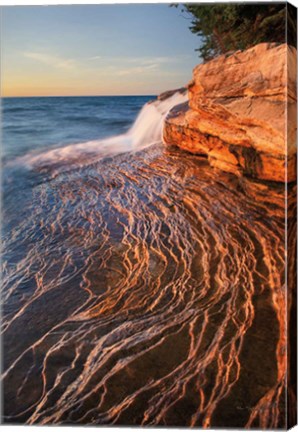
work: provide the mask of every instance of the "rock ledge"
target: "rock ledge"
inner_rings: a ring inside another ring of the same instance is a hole
[[[263,180],[286,182],[296,181],[296,49],[285,44],[281,45],[263,43],[244,51],[238,51],[231,55],[223,55],[207,63],[196,66],[193,72],[193,79],[188,86],[189,103],[178,106],[171,110],[165,121],[163,137],[165,143],[177,146],[193,153],[206,155],[211,165],[222,170],[234,173],[239,176],[246,175]]]

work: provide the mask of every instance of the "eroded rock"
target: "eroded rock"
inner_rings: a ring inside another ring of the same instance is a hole
[[[207,63],[196,66],[193,73],[193,79],[188,86],[189,103],[174,108],[166,118],[163,136],[165,143],[174,145],[193,153],[206,155],[211,165],[222,170],[259,179],[283,182],[295,181],[296,175],[296,59],[297,54],[296,49],[285,44],[282,45],[263,43],[244,51],[238,51],[231,55],[223,55]]]

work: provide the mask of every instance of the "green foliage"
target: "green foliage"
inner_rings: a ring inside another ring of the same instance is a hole
[[[261,42],[271,42],[284,43],[286,40],[286,24],[287,8],[286,3],[267,3],[265,4],[241,3],[219,4],[183,4],[183,11],[189,13],[191,20],[190,30],[201,38],[201,45],[198,49],[200,55],[204,60],[208,60],[220,54],[241,49],[245,49]]]
[[[297,47],[297,9],[289,3],[287,3],[287,43],[292,46]]]

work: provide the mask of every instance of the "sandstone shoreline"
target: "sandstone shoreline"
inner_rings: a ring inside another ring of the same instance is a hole
[[[196,66],[193,72],[193,79],[188,86],[188,102],[172,109],[165,120],[163,139],[166,144],[173,145],[193,153],[207,156],[210,165],[218,169],[241,176],[248,176],[256,179],[280,182],[293,182],[296,178],[296,119],[297,115],[296,104],[297,97],[296,90],[296,49],[285,44],[262,43],[244,51],[238,51],[230,55],[222,55],[209,62]]]

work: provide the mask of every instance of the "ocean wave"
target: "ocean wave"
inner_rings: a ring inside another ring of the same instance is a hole
[[[20,164],[24,165],[30,169],[39,170],[54,170],[59,172],[71,168],[88,164],[104,158],[127,152],[139,151],[162,140],[163,121],[170,109],[179,104],[186,102],[187,98],[185,94],[177,93],[162,101],[158,100],[145,104],[132,127],[124,134],[119,135],[104,139],[95,140],[68,145],[41,152],[42,153],[31,152],[14,160],[12,164]]]

